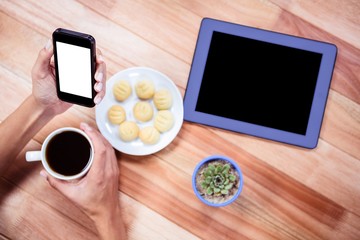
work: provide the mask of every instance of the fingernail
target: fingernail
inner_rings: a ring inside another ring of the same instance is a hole
[[[96,80],[100,82],[102,81],[103,77],[103,73],[102,72],[98,72],[95,77]]]
[[[101,101],[102,100],[100,96],[98,94],[94,99],[94,103],[97,104],[99,104]]]
[[[47,50],[48,51],[52,45],[52,43],[51,39],[48,39],[48,40],[45,46],[45,50]]]
[[[41,170],[40,173],[40,175],[46,179],[47,177],[47,173],[43,170]]]
[[[103,86],[104,85],[100,82],[99,82],[95,84],[95,89],[98,93],[99,92],[102,90]]]
[[[100,62],[104,62],[104,59],[102,55],[98,55],[98,59]]]
[[[81,124],[81,128],[83,128],[83,129],[88,131],[92,131],[92,128],[86,123],[82,122]]]

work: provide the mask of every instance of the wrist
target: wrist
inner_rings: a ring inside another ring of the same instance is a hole
[[[34,95],[31,94],[28,98],[28,100],[33,107],[32,109],[34,110],[35,114],[37,114],[41,115],[41,117],[47,120],[49,120],[56,116],[57,115],[55,111],[49,105],[45,105],[39,102]]]
[[[122,217],[121,213],[120,206],[116,206],[116,208],[111,211],[107,212],[105,212],[105,211],[100,214],[91,216],[90,217],[93,221],[97,229],[100,239],[126,239],[126,235],[125,226]]]
[[[7,151],[0,151],[0,174],[6,170],[9,166],[12,161],[31,139],[55,116],[54,112],[50,111],[37,103],[34,97],[31,94],[15,111],[2,122],[0,126],[2,135],[0,139],[0,145]]]

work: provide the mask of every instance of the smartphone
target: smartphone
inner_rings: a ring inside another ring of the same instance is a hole
[[[96,94],[94,88],[95,81],[94,77],[96,65],[96,45],[95,40],[91,35],[60,28],[59,28],[54,31],[52,35],[54,51],[54,56],[56,79],[57,94],[59,98],[64,101],[88,107],[95,107],[94,98]]]

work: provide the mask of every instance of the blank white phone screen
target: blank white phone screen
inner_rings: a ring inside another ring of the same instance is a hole
[[[91,54],[89,48],[82,47],[64,43],[60,42],[56,42],[58,65],[59,79],[60,91],[63,92],[88,98],[92,98],[91,65],[90,59]]]

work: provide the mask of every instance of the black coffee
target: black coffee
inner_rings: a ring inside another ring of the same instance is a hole
[[[86,138],[82,135],[76,132],[69,131],[65,131],[58,134],[53,137],[49,142],[46,149],[46,157],[49,167],[54,171],[62,175],[66,176],[70,176],[75,175],[81,172],[87,165],[90,159],[91,155],[91,148],[90,144]]]

